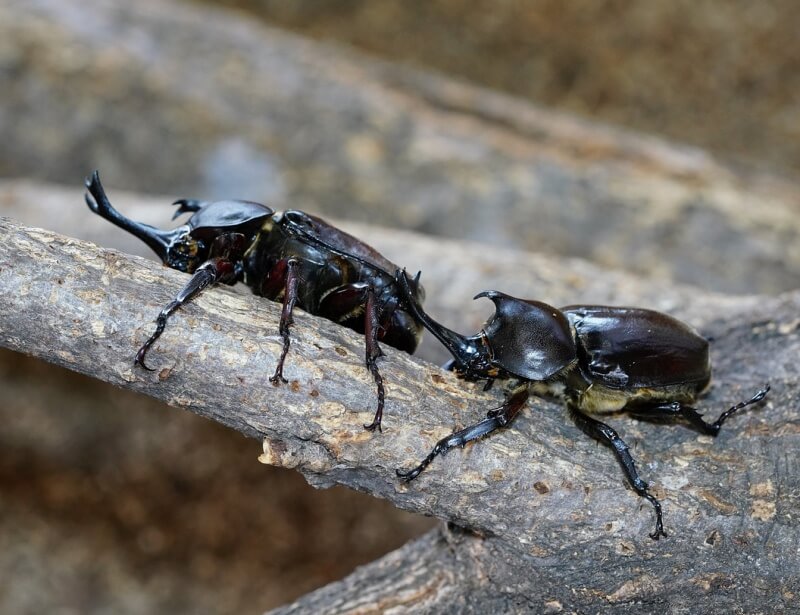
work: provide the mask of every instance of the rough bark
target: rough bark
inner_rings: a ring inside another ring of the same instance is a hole
[[[0,152],[0,173],[74,182],[98,165],[110,186],[207,198],[241,196],[283,207],[320,210],[326,215],[374,220],[388,226],[591,259],[601,264],[730,292],[776,292],[800,287],[800,233],[794,219],[800,207],[800,193],[795,185],[737,173],[698,150],[593,124],[439,76],[421,73],[313,42],[251,22],[232,12],[160,0],[124,4],[110,0],[13,0],[0,5],[0,85],[6,102],[0,121],[7,156]]]
[[[689,608],[777,611],[789,607],[800,590],[796,570],[799,539],[795,506],[800,494],[796,459],[800,446],[796,358],[800,345],[800,295],[738,302],[701,296],[690,299],[685,311],[715,339],[716,385],[699,406],[713,414],[770,380],[774,389],[765,405],[733,419],[716,441],[678,426],[658,427],[619,417],[613,421],[632,446],[643,476],[652,482],[664,505],[668,539],[653,543],[647,536],[653,521],[652,510],[628,489],[609,451],[587,440],[567,419],[559,404],[534,399],[512,428],[437,461],[410,486],[397,483],[392,470],[415,463],[441,435],[479,418],[503,393],[485,393],[431,366],[388,348],[381,366],[389,392],[384,434],[370,435],[360,427],[372,417],[374,386],[362,364],[363,340],[353,333],[323,320],[299,314],[287,368],[290,385],[274,388],[266,380],[278,355],[277,305],[222,289],[211,290],[176,317],[152,352],[151,361],[159,370],[151,375],[132,368],[132,354],[152,328],[152,318],[186,280],[182,274],[78,241],[4,221],[0,225],[0,327],[3,345],[164,400],[265,440],[263,461],[297,469],[316,487],[339,483],[386,498],[399,507],[437,516],[489,536],[486,540],[468,536],[451,543],[452,561],[445,566],[442,553],[430,555],[431,566],[462,596],[459,603],[443,590],[434,610],[460,604],[477,611],[501,597],[508,606],[559,603],[566,610],[601,610],[610,604],[627,606],[630,611],[667,607],[678,613]],[[431,582],[424,573],[408,581],[409,591]],[[346,585],[329,589],[331,598]]]

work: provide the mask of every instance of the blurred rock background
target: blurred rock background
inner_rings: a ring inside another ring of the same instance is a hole
[[[799,119],[800,57],[794,50],[800,19],[800,6],[790,0],[758,2],[708,0],[641,3],[630,0],[527,1],[449,0],[410,3],[399,0],[372,3],[361,0],[301,0],[289,3],[278,0],[223,0],[222,5],[237,7],[267,21],[320,40],[342,42],[392,60],[462,78],[540,104],[698,146],[744,166],[797,177],[800,172],[800,123]]]
[[[726,293],[776,293],[800,286],[800,188],[800,59],[794,51],[800,12],[792,2],[491,2],[239,1],[224,4],[144,0],[129,8],[107,0],[6,0],[0,6],[0,178],[40,181],[40,192],[58,194],[52,182],[75,187],[92,168],[100,168],[110,192],[122,189],[162,196],[244,197],[344,218],[591,260],[602,267],[624,269],[663,283],[665,296],[676,281]],[[433,522],[395,511],[385,503],[339,489],[316,493],[298,475],[257,465],[258,444],[200,419],[3,351],[0,360],[0,611],[12,613],[65,612],[260,612],[341,576],[425,530]],[[63,198],[54,198],[47,228],[74,231],[88,213],[79,198],[67,209]],[[26,221],[11,180],[0,186],[0,208]],[[458,302],[429,288],[433,309]],[[104,245],[119,246],[112,232]]]

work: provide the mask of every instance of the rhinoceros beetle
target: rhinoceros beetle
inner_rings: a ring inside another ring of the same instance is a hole
[[[516,298],[497,291],[480,292],[474,299],[485,297],[494,302],[495,312],[477,335],[465,337],[441,325],[424,312],[403,272],[397,271],[396,278],[409,309],[420,322],[440,340],[454,357],[448,366],[466,380],[486,380],[487,390],[495,379],[515,379],[517,385],[501,406],[488,412],[487,418],[441,439],[420,464],[408,471],[397,469],[397,476],[406,481],[414,480],[437,456],[510,424],[525,405],[530,393],[565,398],[570,415],[584,432],[611,447],[634,491],[653,505],[656,515],[656,527],[650,538],[664,536],[661,504],[638,474],[630,449],[614,429],[588,414],[625,410],[642,418],[682,418],[704,434],[717,435],[724,422],[736,412],[763,399],[769,390],[769,383],[749,399],[730,407],[711,424],[691,405],[710,383],[711,373],[708,341],[686,324],[664,313],[640,308],[574,305],[558,309],[541,302]]]
[[[419,343],[423,329],[399,298],[394,273],[397,267],[368,245],[314,216],[295,210],[279,212],[259,203],[237,200],[210,202],[183,199],[175,202],[178,206],[173,219],[185,213],[192,213],[187,223],[172,230],[162,230],[128,219],[110,204],[96,170],[86,181],[86,202],[92,211],[144,241],[170,267],[193,275],[188,283],[158,315],[156,329],[136,354],[135,363],[149,370],[145,362],[146,352],[161,335],[170,315],[206,288],[221,283],[231,285],[243,281],[256,294],[282,303],[279,331],[283,342],[280,358],[270,381],[275,385],[287,381],[283,374],[284,362],[290,346],[290,327],[295,306],[364,334],[366,341],[366,364],[377,387],[377,408],[372,422],[364,427],[369,430],[381,429],[385,392],[376,361],[382,354],[378,341],[412,354]],[[418,305],[424,298],[424,290],[416,280],[407,280],[404,289],[410,292]]]

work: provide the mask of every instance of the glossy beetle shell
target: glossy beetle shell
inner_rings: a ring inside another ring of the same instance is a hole
[[[192,215],[187,222],[192,236],[198,239],[205,240],[212,239],[222,233],[229,232],[238,232],[246,235],[250,235],[261,227],[265,221],[273,214],[274,210],[262,204],[249,201],[233,200],[211,202]]]
[[[596,306],[568,306],[561,309],[574,328],[578,346],[579,363],[587,378],[613,389],[660,388],[675,385],[690,385],[698,391],[706,387],[711,375],[708,341],[686,324],[664,313],[639,308]]]

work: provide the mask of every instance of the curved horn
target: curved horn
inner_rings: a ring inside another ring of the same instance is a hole
[[[169,231],[160,230],[152,226],[134,221],[124,216],[113,207],[108,199],[99,177],[99,173],[95,170],[90,177],[86,178],[85,184],[88,191],[85,195],[85,200],[90,209],[95,213],[108,220],[117,226],[129,232],[146,243],[166,263],[169,245],[187,229],[180,228]]]
[[[430,317],[422,308],[416,298],[411,286],[419,283],[420,273],[411,281],[404,270],[397,270],[395,277],[401,293],[404,297],[407,307],[412,313],[448,350],[461,365],[468,365],[471,358],[479,354],[478,337],[466,337],[442,325]]]

